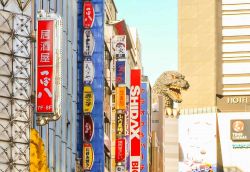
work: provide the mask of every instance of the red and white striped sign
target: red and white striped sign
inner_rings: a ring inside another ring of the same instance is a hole
[[[141,70],[139,69],[132,69],[131,72],[131,79],[130,86],[131,84],[130,91],[130,172],[140,172],[141,150],[141,137],[140,139],[141,133],[141,125],[140,104],[141,84]]]

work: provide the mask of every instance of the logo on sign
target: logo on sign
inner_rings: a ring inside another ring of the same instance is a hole
[[[86,170],[91,170],[93,165],[94,159],[94,153],[92,145],[89,143],[84,143],[83,148],[83,169]]]
[[[83,76],[83,80],[84,84],[90,84],[92,83],[94,79],[94,75],[95,71],[94,70],[94,66],[91,60],[84,60],[83,71],[84,69]]]
[[[90,29],[86,29],[85,31],[84,29],[83,38],[83,55],[86,56],[92,56],[94,50],[95,44],[95,42],[93,34]]]
[[[85,2],[84,3],[84,8],[83,13],[84,11],[83,18],[83,24],[84,28],[91,28],[94,22],[95,15],[94,8],[91,2],[89,1]]]
[[[90,142],[92,139],[94,131],[94,125],[91,115],[84,115],[84,124],[83,128],[84,138],[85,141]]]
[[[116,172],[124,172],[125,171],[125,167],[123,166],[116,166]]]
[[[91,86],[86,85],[84,86],[83,97],[83,112],[86,113],[91,113],[94,105],[94,94],[92,89]]]
[[[113,38],[113,44],[112,42],[113,46],[114,52],[116,58],[125,58],[126,56],[126,35],[118,35]]]
[[[131,81],[130,100],[130,146],[130,171],[137,172],[141,171],[140,170],[141,152],[141,146],[140,133],[141,125],[140,114],[141,116],[140,110],[141,106],[140,106],[141,80],[141,71],[138,69],[134,69],[132,70],[131,71]]]

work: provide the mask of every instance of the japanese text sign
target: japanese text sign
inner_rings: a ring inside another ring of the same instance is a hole
[[[83,148],[83,169],[86,170],[91,170],[93,165],[94,159],[94,153],[92,145],[88,143],[84,143]]]
[[[116,61],[116,82],[117,86],[119,84],[125,84],[125,61]]]
[[[116,87],[116,97],[115,101],[116,100],[115,102],[116,106],[116,110],[125,110],[126,108],[126,87]]]
[[[94,94],[92,89],[91,86],[86,85],[84,86],[83,97],[83,112],[86,113],[91,113],[94,106]]]
[[[83,24],[84,28],[91,28],[94,22],[95,14],[95,13],[93,5],[90,1],[86,1],[84,2],[83,17]]]
[[[54,69],[53,65],[54,51],[54,40],[53,36],[54,32],[54,21],[52,20],[39,20],[38,23],[37,49],[37,78],[36,83],[37,87],[36,98],[36,112],[39,113],[52,113],[54,112],[54,108],[53,103],[54,105],[53,84],[53,78],[54,72],[53,74]]]
[[[116,162],[123,162],[125,159],[125,139],[123,138],[119,139],[116,139],[116,151],[115,156]]]
[[[116,115],[116,134],[120,136],[124,136],[125,134],[125,114],[119,113]]]
[[[140,141],[141,133],[141,115],[140,111],[141,107],[140,104],[141,84],[141,70],[139,69],[132,69],[130,74],[131,74],[130,80],[131,79],[130,83],[131,87],[130,92],[130,171],[136,172],[140,172],[141,151],[141,139]]]

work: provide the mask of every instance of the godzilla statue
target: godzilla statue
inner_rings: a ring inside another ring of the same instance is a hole
[[[162,95],[164,99],[166,112],[166,115],[172,115],[168,113],[172,113],[174,107],[173,106],[173,102],[180,103],[182,102],[182,97],[181,92],[182,90],[186,90],[189,88],[189,84],[188,81],[185,80],[185,76],[177,72],[173,71],[167,71],[163,73],[162,73],[156,81],[154,85],[152,90],[153,96],[153,103],[158,99],[158,95]]]

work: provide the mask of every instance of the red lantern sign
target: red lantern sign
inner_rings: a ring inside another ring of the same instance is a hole
[[[119,139],[116,139],[116,149],[115,156],[116,162],[123,162],[125,159],[125,139],[123,138]]]
[[[36,104],[36,112],[39,113],[52,113],[54,112],[54,108],[53,103],[54,105],[53,97],[54,99],[53,88],[53,74],[54,76],[53,69],[54,49],[53,45],[54,29],[54,21],[52,20],[39,20],[38,23],[38,27],[37,48],[37,80],[36,85],[37,83]]]
[[[94,125],[91,115],[84,115],[84,121],[83,132],[83,136],[85,141],[90,142],[93,136],[94,130]]]
[[[141,73],[140,69],[132,69],[131,71],[131,75],[130,104],[130,151],[131,149],[130,156],[130,171],[137,172],[141,171],[140,170],[141,152],[141,119],[140,108],[141,108],[140,104],[141,84]]]
[[[91,2],[90,1],[86,1],[85,3],[84,1],[83,14],[84,12],[83,17],[83,24],[84,28],[91,28],[94,22],[95,12],[94,13],[94,8]]]

